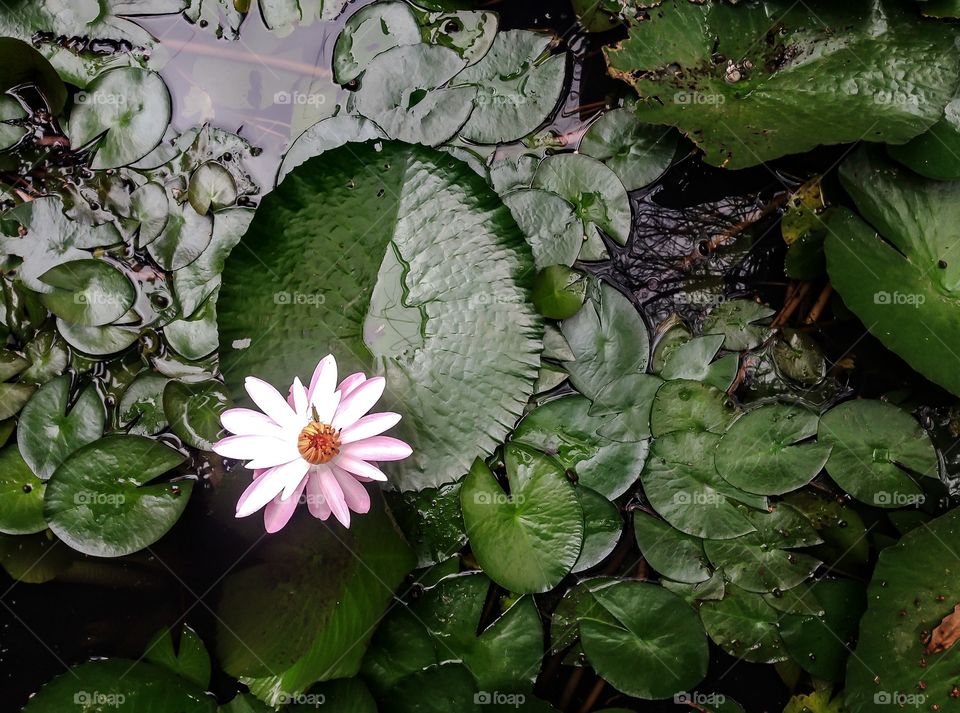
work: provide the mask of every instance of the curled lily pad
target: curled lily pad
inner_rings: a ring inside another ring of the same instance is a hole
[[[192,492],[193,480],[183,480],[172,483],[148,483],[181,463],[185,457],[157,441],[133,435],[111,435],[88,444],[67,457],[48,481],[44,504],[44,515],[55,534],[74,549],[93,556],[116,557],[135,552],[151,545],[168,531],[180,517]]]
[[[577,151],[602,161],[615,172],[628,191],[637,190],[651,183],[669,167],[677,150],[677,135],[673,130],[640,122],[631,108],[619,108],[604,113],[590,125],[580,142]]]
[[[600,161],[581,154],[564,153],[548,157],[539,164],[534,178],[533,187],[554,192],[571,203],[584,226],[587,233],[592,225],[603,230],[616,242],[622,245],[626,243],[631,228],[631,211],[629,199],[625,188],[615,173]]]
[[[492,46],[483,59],[459,73],[453,83],[477,87],[474,110],[459,134],[467,140],[483,144],[493,144],[517,140],[530,133],[546,120],[556,105],[562,91],[566,70],[566,57],[562,55],[547,55],[554,38],[548,35],[522,30],[510,30],[497,34]]]
[[[879,507],[890,508],[921,504],[925,498],[924,491],[916,479],[920,477],[938,478],[939,459],[929,436],[910,415],[892,404],[871,400],[853,400],[836,406],[821,418],[819,429],[819,441],[833,447],[826,465],[827,473],[846,491],[861,501]]]
[[[796,489],[810,482],[822,469],[830,454],[830,445],[813,442],[804,442],[816,435],[819,422],[818,414],[801,407],[784,404],[768,404],[752,410],[736,421],[724,435],[719,444],[715,456],[716,469],[731,484],[746,491],[763,495],[779,495]]]
[[[95,169],[116,168],[134,163],[152,151],[162,140],[171,118],[171,100],[169,92],[159,74],[134,67],[122,67],[102,73],[85,90],[76,96],[76,104],[70,116],[69,132],[72,144],[76,147],[91,146],[94,153],[91,167]]]
[[[644,558],[657,572],[675,581],[693,584],[706,581],[712,576],[701,539],[685,534],[653,515],[637,510],[634,514],[634,530],[637,543]]]
[[[43,501],[46,484],[33,473],[20,454],[16,447],[12,446],[0,450],[0,533],[15,535],[22,535],[40,532],[47,528],[43,515]]]
[[[504,194],[503,199],[530,244],[537,269],[543,269],[551,265],[571,266],[577,259],[583,240],[582,227],[570,203],[554,193],[545,190],[524,188]]]
[[[678,596],[654,584],[644,582],[624,581],[592,589],[591,596],[579,604],[577,613],[582,645],[588,659],[598,674],[624,693],[646,699],[665,698],[692,688],[703,679],[707,672],[708,652],[706,637],[693,609]]]
[[[134,303],[135,291],[129,279],[117,268],[102,260],[86,259],[60,263],[43,274],[38,278],[53,291],[41,294],[42,301],[49,310],[59,317],[80,326],[101,326],[113,323],[124,315]]]
[[[451,138],[468,118],[477,89],[470,87],[444,87],[463,67],[463,60],[453,51],[437,45],[419,44],[394,48],[375,57],[365,71],[361,85],[355,96],[356,108],[359,113],[375,122],[389,137],[411,143],[420,143],[435,146]]]
[[[104,407],[95,387],[90,385],[83,389],[75,402],[70,404],[70,376],[64,375],[54,379],[40,389],[31,399],[20,416],[17,432],[18,448],[33,472],[43,480],[49,479],[59,465],[75,450],[99,438],[103,432],[105,417]]]
[[[738,505],[742,503],[754,506],[760,505],[757,498],[735,488],[722,479],[715,469],[710,456],[720,437],[707,432],[679,431],[658,437],[653,444],[641,477],[645,493],[654,509],[669,523],[686,534],[701,538],[728,539],[753,532],[756,528]]]
[[[197,260],[211,242],[214,226],[214,218],[209,215],[197,213],[190,203],[179,204],[171,199],[169,206],[169,213],[167,222],[159,236],[147,246],[147,250],[160,266],[169,271],[180,270]]]
[[[163,392],[163,409],[172,431],[190,445],[201,450],[211,450],[213,441],[217,440],[221,433],[220,415],[230,401],[222,383],[213,380],[196,383],[187,383],[180,381],[169,381]]]
[[[472,65],[479,61],[487,54],[497,37],[498,17],[495,12],[467,10],[454,10],[449,12],[426,13],[420,17],[423,37],[426,41],[452,50],[463,59],[466,65]]]
[[[610,417],[591,416],[591,401],[581,396],[573,395],[559,398],[542,405],[525,416],[513,433],[512,441],[534,447],[553,457],[565,468],[576,471],[578,483],[612,499],[619,496],[635,482],[643,466],[648,448],[647,441],[621,443],[600,435],[598,430],[611,421]]]
[[[167,223],[169,206],[166,193],[162,185],[151,181],[137,188],[130,196],[131,218],[138,224],[137,243],[139,247],[144,247],[161,235]]]
[[[347,84],[359,76],[374,57],[393,47],[420,43],[422,39],[416,16],[406,3],[387,1],[365,6],[349,17],[336,41],[333,52],[333,63],[334,81],[341,85]]]
[[[188,199],[191,205],[197,213],[203,215],[209,212],[223,209],[235,203],[238,197],[237,186],[231,174],[219,163],[215,161],[207,161],[199,166],[190,177],[188,188]]]
[[[546,592],[558,584],[571,570],[580,555],[584,535],[583,512],[573,487],[556,461],[525,446],[511,444],[506,447],[507,476],[510,486],[506,493],[486,465],[477,459],[461,488],[461,507],[474,555],[489,576],[503,586],[515,592],[528,593]]]

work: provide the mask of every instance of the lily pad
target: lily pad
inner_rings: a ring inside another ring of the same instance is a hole
[[[12,37],[1,37],[0,45],[0,94],[21,85],[28,84],[35,85],[43,95],[53,115],[57,115],[63,110],[67,97],[67,91],[63,81],[48,60],[29,43]]]
[[[159,236],[147,246],[147,250],[157,263],[167,271],[176,271],[188,266],[198,259],[211,243],[214,226],[214,220],[210,215],[197,213],[189,203],[180,204],[171,200],[169,204],[168,220]]]
[[[877,507],[891,508],[921,504],[926,497],[916,477],[937,478],[939,473],[938,457],[929,436],[910,415],[892,404],[870,400],[853,400],[836,406],[822,417],[819,428],[819,441],[833,447],[826,465],[827,473],[845,490],[859,500]]]
[[[217,440],[222,433],[220,422],[220,415],[229,402],[223,383],[211,380],[194,383],[188,383],[173,380],[164,387],[162,400],[164,413],[170,424],[171,430],[190,445],[201,450],[211,450],[213,441]]]
[[[579,557],[584,537],[583,512],[574,488],[557,462],[525,446],[511,444],[505,447],[509,492],[505,492],[486,465],[477,459],[461,488],[461,508],[474,555],[485,571],[498,584],[518,593],[540,593],[552,589],[569,573]]]
[[[628,191],[637,190],[653,182],[670,166],[677,151],[677,135],[673,130],[640,122],[631,108],[619,108],[604,113],[590,125],[580,142],[578,151],[601,161],[614,171]]]
[[[556,194],[545,190],[525,188],[506,193],[502,198],[530,244],[537,269],[543,269],[552,265],[572,266],[579,254],[583,240],[583,230],[571,204]]]
[[[863,218],[842,207],[833,210],[828,219],[829,232],[826,241],[827,268],[832,282],[846,304],[878,339],[903,358],[917,371],[955,394],[960,394],[960,373],[950,365],[960,347],[954,326],[960,309],[960,249],[953,232],[960,182],[941,182],[921,178],[863,149],[842,164],[840,174],[842,183],[855,202]]]
[[[188,188],[188,199],[191,205],[197,213],[202,215],[229,207],[236,202],[238,195],[236,183],[229,171],[216,161],[207,161],[199,166],[190,177]]]
[[[522,30],[509,30],[497,34],[489,51],[480,61],[459,73],[454,80],[454,86],[466,85],[477,88],[475,107],[459,135],[474,143],[493,144],[518,140],[533,131],[548,118],[560,98],[566,73],[566,55],[547,55],[553,40],[549,35]]]
[[[102,557],[118,557],[138,551],[154,543],[176,523],[186,506],[194,484],[193,480],[180,480],[175,483],[147,484],[184,461],[183,455],[156,441],[134,435],[111,435],[88,444],[70,455],[56,470],[47,485],[43,512],[53,532],[69,546],[86,554]]]
[[[642,555],[650,566],[659,573],[679,582],[694,584],[710,579],[711,573],[701,539],[680,532],[664,521],[637,509],[634,513],[634,530],[636,539]]]
[[[911,3],[894,3],[875,0],[812,9],[782,0],[766,4],[692,3],[687,0],[669,0],[630,24],[628,40],[606,51],[610,72],[631,84],[643,100],[636,109],[641,121],[677,126],[705,150],[705,160],[712,165],[741,168],[827,144],[851,143],[863,139],[896,144],[905,142],[936,124],[953,95],[960,69],[951,31],[941,23],[916,21]]]
[[[583,572],[601,563],[615,548],[621,537],[624,523],[617,505],[595,491],[584,487],[578,487],[577,492],[584,515],[584,537],[581,552],[572,570],[575,573]]]
[[[121,424],[125,425],[128,433],[145,436],[154,435],[164,429],[168,424],[163,408],[162,398],[164,389],[168,382],[167,378],[157,374],[144,372],[127,387],[119,403],[118,415]]]
[[[463,60],[452,50],[437,45],[419,44],[393,48],[375,57],[368,65],[359,89],[354,96],[357,111],[377,124],[391,138],[410,143],[420,143],[435,146],[451,138],[467,119],[472,109],[477,90],[471,87],[444,87],[464,66]]]
[[[658,437],[673,432],[704,432],[722,435],[738,415],[739,410],[736,404],[723,392],[712,386],[696,381],[678,379],[665,382],[658,390],[651,410],[650,421],[652,434]]]
[[[653,444],[641,477],[645,493],[654,509],[669,523],[682,532],[695,537],[719,539],[729,539],[752,532],[756,528],[737,505],[741,504],[759,505],[756,498],[735,488],[722,479],[715,469],[710,455],[720,437],[707,432],[679,431],[658,437]]]
[[[765,601],[760,594],[748,592],[729,584],[722,599],[706,601],[700,606],[700,616],[707,633],[714,642],[730,655],[748,661],[758,663],[773,663],[787,659],[784,643],[779,632],[779,624],[782,614]]]
[[[47,528],[43,515],[43,500],[46,484],[35,476],[23,459],[16,447],[11,446],[0,450],[0,532],[12,535],[22,535],[41,532]]]
[[[113,323],[124,315],[133,305],[135,297],[134,288],[130,281],[120,270],[104,261],[95,259],[87,259],[61,263],[43,274],[38,278],[52,290],[41,295],[41,299],[46,307],[56,315],[72,323],[83,326],[101,326]]]
[[[138,332],[134,329],[111,325],[99,327],[84,327],[58,318],[57,323],[57,330],[67,343],[81,352],[95,356],[104,356],[114,354],[130,347],[138,338]]]
[[[765,495],[779,495],[799,488],[811,481],[823,468],[830,454],[830,445],[807,441],[816,435],[819,423],[819,415],[802,407],[783,404],[768,404],[752,410],[737,420],[724,435],[719,444],[715,456],[716,469],[729,483],[745,491]]]
[[[95,387],[91,384],[82,390],[75,403],[70,404],[70,376],[64,375],[54,379],[40,389],[31,399],[20,416],[17,432],[18,447],[25,460],[35,474],[43,480],[49,479],[59,465],[77,449],[98,439],[103,433],[105,418],[104,407]]]
[[[551,265],[538,273],[533,285],[532,300],[539,313],[548,318],[560,320],[572,317],[583,304],[586,288],[585,275],[562,265]]]
[[[578,611],[581,641],[588,659],[599,675],[622,692],[645,699],[667,698],[677,693],[691,689],[707,675],[708,650],[703,628],[691,607],[678,596],[654,584],[634,581],[624,581],[591,590],[592,596],[579,604]]]
[[[278,172],[277,184],[281,182],[289,172],[309,159],[322,153],[339,147],[351,142],[360,143],[376,139],[387,139],[386,134],[373,122],[363,117],[350,114],[340,114],[323,120],[311,126],[296,138],[285,154]],[[366,7],[376,8],[388,3],[377,3]]]
[[[945,107],[943,117],[926,132],[914,138],[905,144],[887,147],[890,156],[920,175],[931,179],[952,181],[960,179],[960,160],[957,156],[960,151],[960,98],[955,97]]]
[[[528,302],[533,258],[511,215],[483,180],[457,159],[420,146],[367,143],[329,151],[296,169],[262,203],[244,241],[228,259],[218,303],[222,369],[236,396],[241,378],[251,373],[275,384],[289,383],[293,375],[309,376],[320,348],[334,353],[343,375],[358,370],[383,374],[389,386],[379,407],[404,414],[397,435],[415,446],[414,455],[388,469],[401,490],[433,487],[462,478],[477,455],[491,453],[515,424],[532,391],[538,373],[542,326]],[[320,269],[302,255],[336,255],[337,266]]]
[[[701,381],[722,391],[726,391],[732,384],[737,374],[739,366],[739,355],[729,354],[714,361],[724,340],[723,335],[710,335],[701,337],[695,337],[675,346],[665,358],[660,374],[665,380],[675,380],[679,379]]]
[[[159,74],[134,67],[122,67],[102,73],[85,90],[76,96],[76,104],[70,116],[69,133],[72,145],[78,148],[91,145],[95,154],[90,167],[96,169],[111,169],[132,164],[150,153],[163,138],[171,117],[171,100],[169,92]]]
[[[733,300],[721,303],[704,319],[703,334],[720,334],[724,335],[723,348],[732,351],[743,351],[755,348],[761,344],[772,334],[772,330],[762,323],[774,314],[774,310],[766,306],[750,300]]]
[[[349,17],[336,41],[333,52],[333,63],[334,81],[341,85],[347,84],[359,76],[373,58],[387,50],[397,46],[417,44],[422,41],[420,29],[415,15],[407,3],[387,1],[365,6]]]
[[[178,644],[175,650],[171,629],[165,629],[159,632],[149,644],[144,654],[144,659],[159,665],[205,689],[210,685],[211,663],[208,651],[200,638],[192,628],[185,624],[180,632]]]

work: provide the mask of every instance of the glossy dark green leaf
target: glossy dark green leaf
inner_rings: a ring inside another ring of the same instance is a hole
[[[756,663],[773,663],[787,658],[784,644],[779,632],[779,622],[782,615],[760,596],[729,584],[723,599],[706,601],[700,607],[701,620],[710,638],[725,651],[732,656]]]
[[[130,434],[148,436],[153,435],[164,429],[168,424],[163,407],[163,391],[169,380],[161,375],[145,372],[133,381],[125,390],[119,403],[118,412],[120,422]]]
[[[716,471],[710,456],[720,437],[707,432],[679,431],[659,437],[654,441],[641,477],[645,494],[656,511],[678,530],[694,537],[707,537],[715,539],[729,539],[754,531],[755,527],[737,505],[743,503],[757,505],[763,500],[738,490],[724,481]]]
[[[76,553],[47,530],[30,535],[0,535],[0,565],[12,579],[23,583],[40,584],[53,580],[67,569],[76,557]]]
[[[2,383],[0,386],[0,419],[7,419],[11,418],[21,411],[35,392],[35,388],[33,385],[21,383]]]
[[[350,114],[341,114],[321,120],[307,129],[295,139],[285,154],[278,173],[277,184],[281,182],[289,172],[309,159],[326,151],[351,143],[361,143],[372,140],[388,138],[381,129],[371,121],[363,117]],[[373,9],[390,3],[378,3],[367,7]]]
[[[569,202],[554,193],[538,189],[523,188],[503,194],[504,204],[508,207],[531,247],[537,269],[543,269],[552,265],[562,265],[571,266],[576,260],[583,243],[583,232],[582,225]]]
[[[634,581],[624,581],[592,590],[592,597],[581,603],[578,609],[581,639],[585,653],[596,672],[620,691],[641,698],[665,698],[693,688],[707,674],[708,650],[703,628],[691,607],[676,595],[654,584]]]
[[[606,51],[611,73],[630,83],[644,100],[636,108],[641,121],[677,126],[704,149],[707,163],[732,168],[751,166],[780,156],[807,151],[820,144],[850,143],[864,139],[895,144],[907,141],[936,123],[953,95],[959,68],[951,31],[941,23],[916,21],[914,4],[873,0],[812,8],[779,0],[771,4],[690,3],[686,0],[669,0],[631,23],[627,40]],[[852,55],[859,59],[855,66],[848,61]]]
[[[161,235],[168,221],[169,204],[167,196],[163,186],[156,182],[151,181],[141,186],[130,195],[130,206],[131,218],[138,224],[137,245],[143,248]]]
[[[583,304],[587,284],[584,274],[562,265],[552,265],[540,271],[535,279],[532,294],[533,304],[541,315],[548,318],[561,320],[574,316]]]
[[[98,439],[103,433],[105,417],[104,407],[96,390],[91,384],[81,391],[75,403],[70,404],[70,376],[64,375],[52,380],[37,392],[23,410],[18,423],[17,440],[19,449],[32,471],[43,480],[49,479],[60,464],[77,449]]]
[[[703,541],[699,538],[688,535],[674,528],[663,520],[639,510],[635,510],[633,520],[635,537],[642,555],[649,565],[660,574],[680,582],[693,584],[706,581],[710,578],[711,573],[703,547]]]
[[[584,522],[584,536],[582,549],[572,571],[578,573],[589,569],[601,563],[615,548],[621,537],[624,523],[617,505],[595,491],[584,487],[578,487],[577,492],[583,512]]]
[[[250,373],[280,385],[296,374],[308,379],[321,352],[333,352],[344,375],[359,370],[384,374],[389,386],[377,408],[404,414],[396,435],[414,445],[414,456],[388,467],[395,483],[404,490],[432,487],[462,478],[477,455],[491,453],[514,425],[532,392],[538,371],[543,327],[528,302],[533,260],[516,224],[485,181],[456,159],[423,147],[371,143],[331,150],[301,166],[262,202],[249,232],[228,261],[218,303],[222,369],[235,396],[240,396],[239,383]],[[304,255],[336,255],[336,265],[319,270]]]
[[[138,330],[112,325],[97,327],[86,327],[57,319],[57,330],[68,344],[83,353],[95,356],[104,356],[117,353],[131,346],[138,338]]]
[[[113,323],[120,318],[132,307],[135,297],[134,287],[128,278],[117,268],[104,261],[96,259],[84,259],[58,264],[39,276],[39,280],[53,290],[40,295],[44,305],[57,316],[72,323],[83,326],[101,326]]]
[[[919,477],[938,478],[939,460],[929,436],[911,415],[892,404],[871,400],[855,400],[843,403],[827,412],[820,421],[818,437],[820,442],[833,447],[826,465],[827,473],[845,490],[859,500],[877,507],[892,508],[922,503],[925,498],[924,491],[917,481]]]
[[[718,472],[731,484],[745,491],[765,495],[777,495],[794,490],[810,482],[822,469],[830,454],[830,445],[807,441],[817,434],[819,417],[816,413],[797,406],[776,403],[761,406],[750,411],[736,421],[724,435],[717,447],[715,462]]]
[[[827,566],[834,567],[841,572],[858,572],[866,566],[870,557],[871,549],[866,526],[863,519],[854,507],[838,501],[832,497],[807,490],[802,490],[788,495],[785,501],[803,513],[816,529],[824,542],[808,551],[823,561]]]
[[[48,482],[44,503],[44,514],[53,532],[71,547],[86,554],[102,557],[117,557],[138,551],[154,543],[176,523],[187,504],[194,484],[193,480],[147,484],[184,461],[183,455],[156,441],[133,435],[111,435],[90,443],[71,454],[57,469]]]
[[[713,309],[704,321],[703,334],[724,334],[723,348],[732,351],[742,351],[756,348],[768,338],[772,332],[770,328],[761,324],[774,314],[774,310],[766,306],[750,300],[730,300],[722,303]]]
[[[43,500],[46,484],[34,475],[14,445],[0,450],[0,532],[12,535],[22,535],[36,533],[45,530],[47,526],[43,516]]]
[[[63,110],[67,97],[66,86],[48,60],[29,43],[12,37],[1,37],[0,45],[0,94],[11,89],[27,83],[35,85],[43,95],[53,115],[57,115]]]
[[[144,654],[144,660],[164,667],[181,677],[194,683],[202,689],[208,688],[210,683],[211,669],[210,657],[203,642],[195,631],[185,623],[180,631],[178,642],[175,649],[172,631],[168,629],[161,630],[149,643]]]
[[[723,392],[714,387],[697,381],[684,380],[666,381],[658,390],[651,410],[650,421],[652,434],[657,437],[674,432],[704,432],[722,435],[739,414],[738,406]]]
[[[467,541],[460,504],[460,482],[435,488],[426,488],[416,492],[386,492],[385,496],[399,526],[417,555],[417,567],[432,567],[456,554]]]
[[[147,246],[148,253],[167,271],[177,271],[194,263],[212,242],[214,220],[209,215],[197,213],[188,202],[181,205],[174,201],[170,201],[168,219],[160,235]]]
[[[832,210],[828,220],[829,231],[826,241],[827,266],[831,281],[846,305],[883,344],[904,358],[915,370],[954,393],[960,395],[960,374],[949,365],[960,347],[954,326],[960,306],[960,249],[953,232],[960,182],[942,182],[921,178],[862,148],[841,165],[840,177],[844,187],[853,198],[863,218],[842,207]]]
[[[641,123],[630,108],[621,108],[605,112],[589,126],[578,146],[579,152],[602,161],[616,173],[628,191],[637,190],[653,182],[669,167],[677,150],[677,135],[672,129]]]
[[[598,431],[611,421],[610,417],[597,417],[590,414],[591,403],[582,396],[570,395],[548,402],[526,415],[513,433],[512,441],[534,447],[553,457],[565,468],[576,471],[579,483],[598,492],[608,498],[617,498],[635,482],[643,466],[648,448],[646,441],[620,443],[599,435]]]
[[[94,157],[90,166],[95,169],[108,169],[129,165],[144,157],[161,142],[171,117],[171,100],[169,92],[159,74],[134,67],[122,67],[102,73],[75,97],[75,106],[70,116],[69,131],[72,144],[76,147],[93,146]]]
[[[926,132],[914,138],[905,144],[887,147],[889,154],[898,161],[920,175],[939,180],[956,180],[960,179],[960,116],[960,99],[955,97],[946,106],[942,117]],[[934,3],[924,2],[924,6]]]
[[[530,593],[546,592],[558,584],[571,570],[580,555],[584,537],[583,512],[574,488],[557,462],[526,446],[510,444],[505,449],[509,490],[505,492],[488,467],[478,459],[470,470],[461,490],[461,507],[473,554],[489,576],[500,585],[515,592]]]
[[[731,354],[714,361],[725,338],[721,334],[692,338],[670,350],[659,373],[666,380],[683,379],[701,381],[722,391],[728,389],[736,377],[739,366],[738,355]]]
[[[163,329],[163,334],[167,344],[171,347],[180,355],[189,360],[201,359],[211,354],[217,349],[219,342],[216,314],[216,300],[217,294],[215,291],[202,303],[189,319],[177,319],[165,325]]]

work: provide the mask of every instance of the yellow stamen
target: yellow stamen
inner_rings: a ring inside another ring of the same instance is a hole
[[[298,449],[302,457],[310,463],[315,465],[329,462],[340,453],[341,443],[339,432],[329,425],[318,421],[312,421],[303,428],[298,438]]]

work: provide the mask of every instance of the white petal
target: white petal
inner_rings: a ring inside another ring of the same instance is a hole
[[[333,355],[328,355],[320,360],[312,376],[307,395],[310,402],[314,402],[314,398],[319,395],[322,399],[328,397],[333,393],[337,378],[337,365]]]
[[[298,417],[306,417],[308,408],[308,403],[307,392],[299,378],[295,376],[291,389],[291,394],[293,401],[293,408]]]
[[[332,466],[332,470],[342,490],[347,506],[354,512],[361,514],[368,513],[371,503],[370,496],[366,488],[355,479],[351,474],[336,466]]]
[[[295,443],[284,441],[280,445],[268,450],[265,449],[258,453],[247,463],[246,467],[251,468],[271,468],[296,460],[303,460]]]
[[[340,435],[341,443],[347,444],[367,438],[378,435],[397,424],[401,419],[400,414],[389,412],[382,412],[364,416],[352,424],[343,429]]]
[[[353,474],[377,481],[386,481],[387,477],[375,466],[363,460],[342,454],[335,459],[336,465]]]
[[[284,486],[280,496],[280,500],[288,500],[296,492],[297,488],[310,467],[308,462],[301,458],[291,462],[277,467],[284,470]]]
[[[308,476],[308,481],[306,491],[308,509],[312,516],[322,520],[327,520],[332,512],[328,504],[321,488],[321,483],[315,469],[312,469]]]
[[[379,399],[383,393],[385,386],[385,379],[381,377],[373,377],[354,389],[343,399],[331,424],[335,429],[342,429],[351,425],[368,412]]]
[[[224,411],[220,417],[221,423],[226,430],[237,435],[268,435],[274,437],[281,437],[282,429],[271,419],[261,412],[244,408],[232,408]]]
[[[281,492],[285,483],[283,471],[281,467],[268,469],[251,483],[245,490],[238,501],[236,511],[236,517],[245,517],[261,509]]]
[[[337,520],[345,527],[349,527],[350,521],[350,512],[345,499],[342,488],[330,468],[325,466],[317,466],[315,477],[319,480],[319,485],[325,499]]]
[[[341,401],[341,393],[339,390],[330,395],[323,395],[318,391],[314,396],[313,406],[316,410],[318,420],[322,423],[330,423],[332,420]]]
[[[363,372],[356,372],[344,378],[344,379],[336,389],[343,393],[344,397],[353,391],[353,390],[368,379]]]
[[[266,532],[272,534],[277,532],[283,528],[289,521],[293,515],[300,500],[301,495],[306,485],[308,477],[304,476],[301,480],[293,497],[283,500],[278,496],[264,507],[264,525]]]
[[[234,435],[222,439],[213,445],[213,450],[223,457],[241,460],[251,460],[264,453],[275,453],[281,451],[285,444],[283,440],[271,436],[251,435]]]
[[[397,461],[408,457],[412,452],[412,448],[406,443],[398,439],[387,436],[375,436],[343,446],[341,454],[354,458],[371,461]]]
[[[263,412],[279,425],[283,427],[293,424],[295,420],[295,414],[287,402],[273,386],[258,378],[250,376],[245,379],[245,387],[251,398]]]

